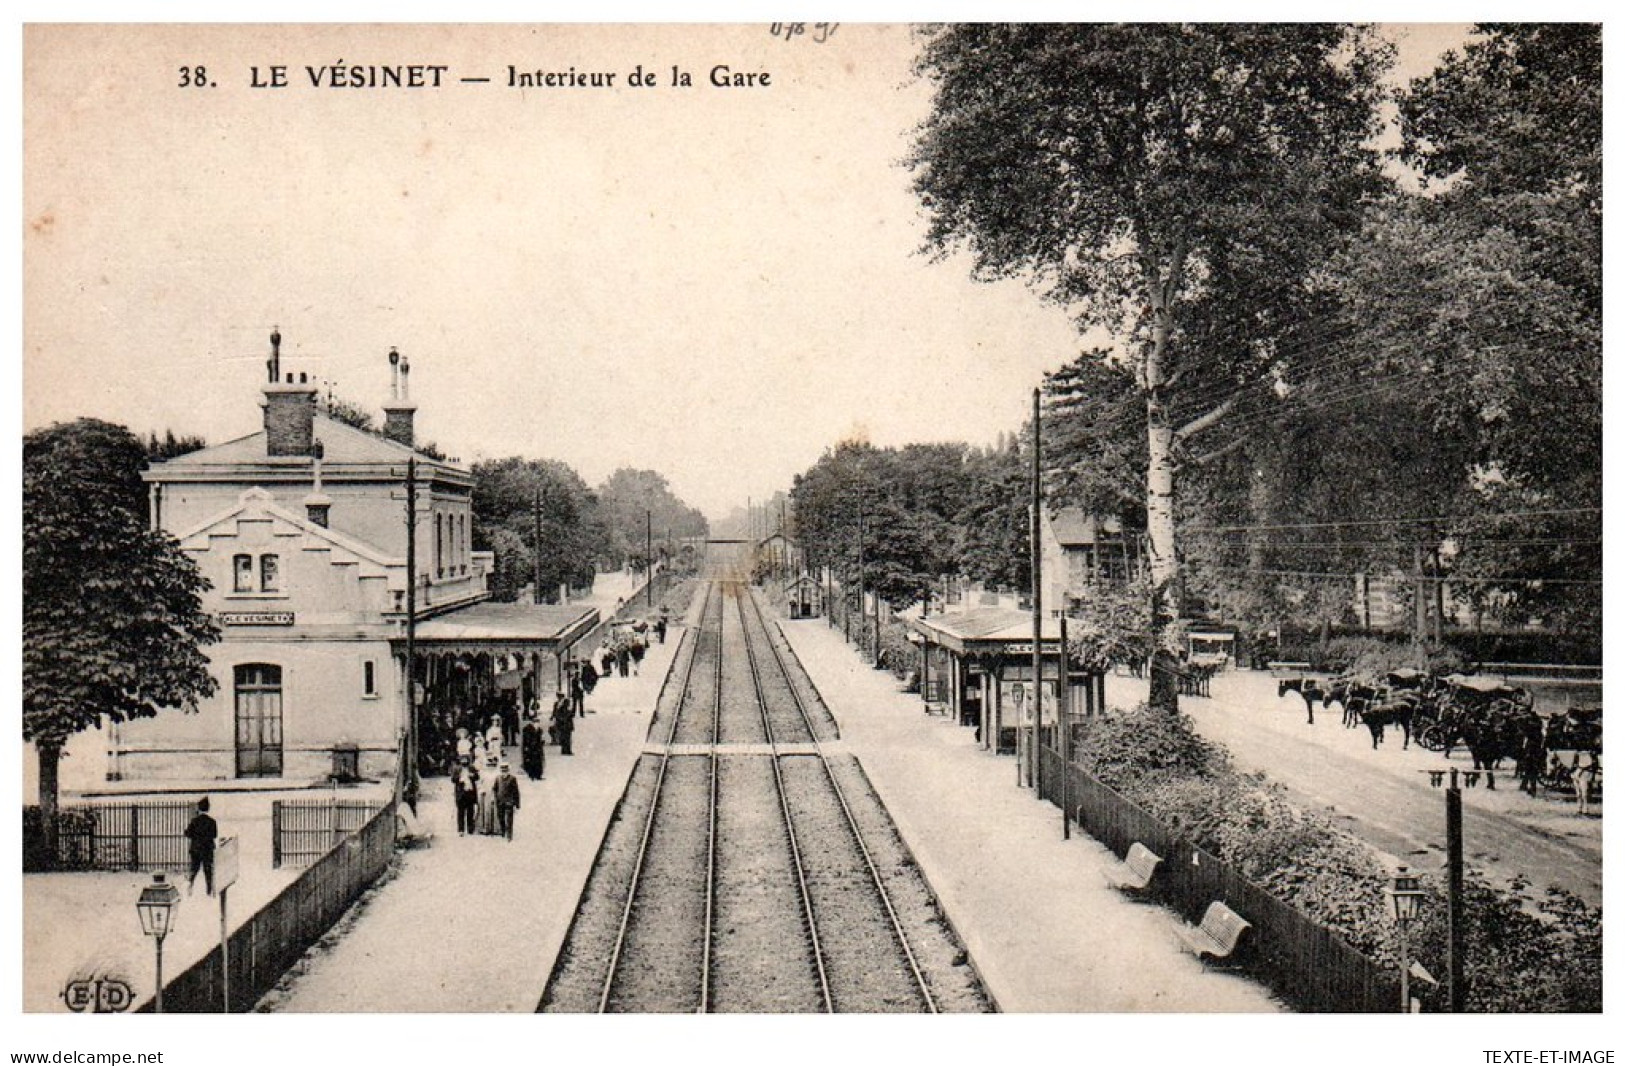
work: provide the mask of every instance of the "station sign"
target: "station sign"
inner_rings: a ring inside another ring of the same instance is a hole
[[[295,624],[295,613],[290,611],[233,611],[222,612],[217,616],[221,624],[227,626],[291,626]]]

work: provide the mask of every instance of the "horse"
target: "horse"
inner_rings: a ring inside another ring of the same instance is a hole
[[[1571,773],[1571,780],[1575,790],[1577,803],[1576,816],[1583,817],[1590,814],[1591,806],[1590,792],[1601,776],[1600,764],[1593,752],[1585,765],[1578,765],[1578,756],[1576,756],[1576,764]]]
[[[1347,728],[1353,728],[1361,724],[1360,713],[1375,699],[1380,695],[1380,690],[1374,685],[1354,676],[1345,676],[1332,680],[1328,685],[1322,702],[1329,709],[1333,702],[1343,704],[1343,725]]]
[[[1280,679],[1278,686],[1278,698],[1284,698],[1288,692],[1295,692],[1301,696],[1305,703],[1308,717],[1307,724],[1314,725],[1314,704],[1317,700],[1323,702],[1325,693],[1317,679],[1302,677]]]
[[[1403,748],[1407,750],[1410,741],[1412,720],[1416,710],[1418,701],[1411,693],[1402,693],[1368,704],[1359,712],[1360,720],[1371,733],[1374,751],[1384,739],[1386,726],[1397,725],[1402,729],[1404,737]],[[1353,697],[1354,702],[1359,703],[1360,697]]]

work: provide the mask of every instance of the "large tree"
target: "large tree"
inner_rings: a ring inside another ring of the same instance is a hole
[[[1175,535],[1177,470],[1198,435],[1247,402],[1250,389],[1261,387],[1331,236],[1357,222],[1359,205],[1381,184],[1375,154],[1368,146],[1378,123],[1379,79],[1389,52],[1365,32],[1338,25],[956,25],[928,30],[917,69],[936,84],[935,100],[909,160],[930,224],[927,241],[940,250],[968,250],[980,278],[1023,277],[1073,312],[1080,328],[1109,331],[1131,368],[1145,407],[1147,545],[1158,619],[1171,619],[1180,564]],[[1153,671],[1152,703],[1176,708],[1177,692],[1166,662]]]
[[[1377,233],[1393,266],[1386,289],[1357,274],[1354,289],[1369,304],[1383,300],[1389,329],[1449,344],[1462,370],[1428,391],[1435,422],[1470,437],[1474,463],[1461,511],[1475,516],[1455,532],[1461,549],[1453,567],[1468,598],[1516,623],[1536,618],[1601,643],[1602,383],[1602,40],[1598,24],[1480,24],[1473,39],[1406,92],[1400,107],[1406,159],[1428,179],[1424,194]]]
[[[53,840],[58,799],[58,761],[70,736],[99,724],[154,716],[163,708],[190,709],[216,689],[202,647],[218,639],[218,628],[200,604],[208,583],[168,534],[148,528],[146,493],[139,474],[147,462],[143,442],[122,427],[88,418],[27,434],[23,453],[23,739],[34,743],[39,759],[39,800]]]
[[[612,473],[597,491],[609,537],[609,550],[617,560],[628,559],[641,568],[645,563],[646,548],[654,547],[646,541],[664,541],[668,534],[678,538],[706,537],[710,526],[703,514],[687,504],[673,493],[666,478],[656,471],[621,468]]]
[[[591,588],[596,560],[606,553],[608,536],[600,516],[598,502],[578,474],[563,462],[510,457],[476,463],[472,470],[475,480],[472,503],[474,518],[473,542],[476,548],[495,552],[495,569],[489,582],[493,599],[513,601],[525,586],[535,586],[546,603],[556,599],[559,585]]]

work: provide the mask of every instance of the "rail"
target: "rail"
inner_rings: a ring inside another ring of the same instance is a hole
[[[849,802],[834,773],[828,759],[817,740],[817,733],[800,691],[790,679],[790,672],[781,650],[773,640],[759,605],[747,590],[745,595],[750,601],[763,635],[777,667],[784,676],[798,713],[806,726],[819,762],[841,808],[847,824],[888,917],[916,984],[930,1013],[938,1013],[938,1007],[930,990],[883,879],[860,829]]]
[[[643,865],[648,857],[648,845],[655,829],[655,818],[660,810],[660,796],[665,793],[666,769],[671,763],[671,748],[694,682],[694,666],[699,660],[699,638],[695,635],[694,650],[682,675],[682,688],[678,695],[678,706],[671,716],[671,723],[666,731],[665,751],[661,751],[660,768],[655,776],[655,787],[643,824],[624,905],[609,956],[609,964],[604,973],[603,989],[598,997],[598,1012],[606,1015],[626,944],[626,933],[632,923],[632,911],[643,876]],[[710,879],[707,879],[705,958],[710,954]],[[713,768],[712,799],[712,828],[710,834],[714,840],[717,827],[715,772]],[[717,664],[717,706],[721,706],[721,653],[718,647]],[[699,1011],[705,1010],[705,980],[704,973],[708,973],[708,964],[702,973]],[[704,606],[699,610],[702,620],[710,607],[712,592],[708,587]]]
[[[827,1013],[833,1013],[834,1005],[823,957],[823,952],[799,843],[797,839],[778,755],[777,745],[761,682],[756,656],[753,652],[744,603],[750,594],[736,589],[740,621],[747,661],[768,744],[773,754],[771,759],[774,778],[799,889],[801,896],[821,994]]]

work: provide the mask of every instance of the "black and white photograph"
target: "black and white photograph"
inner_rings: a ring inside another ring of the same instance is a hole
[[[324,21],[20,23],[20,556],[21,826],[6,1051],[22,1062],[274,1062],[611,1054],[712,1041],[718,1059],[883,1054],[968,1062],[1021,1052],[1126,1061],[1615,1063],[1604,1015],[1603,30],[1598,12],[1522,10],[1517,21],[1292,21],[1221,8],[1188,22],[1081,7],[1028,21],[512,21]],[[278,1014],[279,1047],[197,1018],[96,1024],[75,1014]],[[1030,1022],[905,1023],[879,1014],[1039,1015]]]

